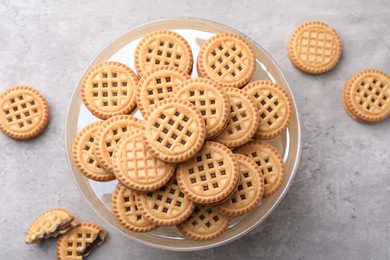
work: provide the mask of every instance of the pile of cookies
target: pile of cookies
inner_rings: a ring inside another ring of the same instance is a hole
[[[147,34],[139,43],[134,54],[136,72],[124,64],[113,61],[100,63],[92,67],[84,77],[81,89],[82,100],[92,114],[104,120],[87,125],[76,136],[73,146],[74,163],[86,177],[96,181],[109,181],[117,179],[118,183],[112,195],[112,209],[119,222],[131,232],[147,232],[162,226],[176,226],[186,236],[195,240],[210,240],[222,234],[228,227],[233,217],[245,214],[258,206],[263,197],[268,197],[276,193],[283,183],[285,168],[281,154],[271,145],[263,140],[271,139],[282,133],[290,122],[292,110],[290,98],[283,88],[271,81],[250,81],[256,69],[256,59],[250,44],[240,36],[232,34],[218,34],[206,41],[201,47],[196,63],[199,78],[190,78],[194,62],[191,48],[185,38],[172,31],[162,30]],[[144,118],[140,120],[130,114],[139,109]]]

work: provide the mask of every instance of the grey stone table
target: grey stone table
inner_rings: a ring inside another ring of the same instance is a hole
[[[19,143],[0,134],[0,174],[1,180],[0,259],[55,259],[55,239],[36,246],[24,245],[25,232],[33,219],[48,208],[67,207],[83,220],[96,222],[106,227],[110,235],[109,239],[91,255],[90,259],[183,259],[214,258],[235,259],[239,258],[302,259],[383,259],[390,257],[390,134],[390,119],[374,125],[364,125],[351,120],[344,111],[341,96],[345,81],[354,73],[364,68],[375,67],[390,73],[390,1],[306,1],[302,0],[268,1],[212,1],[208,0],[142,1],[86,1],[0,0],[0,92],[13,85],[25,84],[37,87],[47,98],[51,109],[51,121],[46,132],[36,140]],[[214,249],[197,252],[178,253],[151,248],[124,238],[100,219],[83,198],[72,177],[65,158],[64,141],[64,121],[69,98],[82,71],[92,57],[113,38],[137,25],[150,21],[170,17],[196,17],[209,19],[228,25],[248,35],[265,48],[278,64],[288,79],[298,104],[303,124],[303,145],[302,158],[298,173],[288,194],[274,213],[263,223],[249,234],[234,242]],[[297,71],[288,60],[286,46],[290,33],[301,23],[308,20],[320,20],[330,24],[338,31],[344,47],[341,61],[333,71],[320,76],[310,76]]]

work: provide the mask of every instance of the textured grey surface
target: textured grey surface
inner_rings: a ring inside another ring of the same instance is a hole
[[[44,94],[50,103],[51,120],[46,132],[34,141],[18,142],[1,135],[0,172],[1,182],[0,259],[42,259],[55,259],[55,239],[33,247],[23,244],[25,233],[33,219],[48,208],[65,207],[74,212],[80,219],[97,222],[108,229],[110,236],[106,243],[93,253],[89,259],[181,259],[216,258],[235,259],[239,258],[306,259],[384,259],[390,257],[390,135],[390,119],[375,125],[364,125],[351,120],[344,111],[341,96],[344,83],[352,74],[366,67],[375,67],[390,73],[390,1],[384,1],[254,1],[182,1],[117,1],[113,3],[106,1],[8,1],[0,0],[0,92],[13,85],[24,84],[34,86]],[[180,253],[158,250],[131,241],[118,234],[99,218],[83,198],[72,178],[65,159],[64,140],[64,121],[69,98],[80,74],[93,56],[113,38],[132,27],[157,19],[188,16],[210,19],[230,26],[248,35],[262,46],[274,58],[289,81],[299,107],[303,124],[303,152],[298,174],[288,194],[278,208],[265,222],[243,238],[222,247],[198,252]],[[332,72],[319,76],[310,76],[297,71],[291,64],[287,55],[286,46],[290,33],[301,23],[308,20],[320,20],[329,24],[338,31],[343,43],[343,56],[338,66]]]

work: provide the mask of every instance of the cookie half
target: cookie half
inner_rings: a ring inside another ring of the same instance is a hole
[[[148,108],[158,102],[164,99],[172,96],[173,92],[180,83],[189,79],[191,77],[186,73],[175,67],[164,66],[155,68],[147,72],[140,80],[137,87],[136,94],[136,99],[138,107],[142,114],[145,115]]]
[[[167,162],[180,162],[189,159],[201,149],[205,139],[206,133],[205,122],[199,110],[192,104],[189,101],[175,98],[167,98],[150,107],[144,118],[142,125],[142,133],[146,148],[156,157]]]
[[[205,42],[200,49],[197,61],[197,66],[199,75],[216,81],[224,87],[234,87],[238,88],[243,86],[250,81],[255,71],[256,65],[256,60],[254,52],[252,48],[248,42],[240,36],[233,34],[217,34]]]
[[[287,127],[291,119],[292,107],[290,98],[284,89],[278,85],[270,81],[254,81],[245,86],[243,90],[247,92],[251,97],[255,99],[258,109],[259,109],[260,119],[259,125],[254,136],[257,139],[271,139],[282,133]]]
[[[302,24],[294,31],[289,40],[288,51],[289,57],[292,63],[299,69],[304,72],[311,74],[319,74],[331,70],[338,62],[341,56],[342,50],[342,45],[339,37],[336,31],[328,25],[322,22],[316,21],[311,21]]]
[[[153,156],[145,147],[140,129],[135,129],[124,134],[114,149],[112,160],[115,176],[124,184],[130,188],[140,191],[148,191],[155,190],[167,183],[174,173],[175,168],[175,164],[165,162]]]
[[[240,179],[238,186],[233,194],[223,203],[215,207],[221,213],[228,216],[236,216],[243,215],[249,212],[255,208],[260,202],[263,196],[264,190],[264,179],[261,170],[254,161],[246,156],[239,154],[235,154],[239,165]]]
[[[259,125],[259,111],[256,105],[255,100],[246,93],[246,91],[236,88],[224,88],[229,98],[230,102],[230,118],[228,123],[225,129],[217,136],[212,139],[223,144],[228,147],[237,147],[246,143],[253,137],[257,130]]]
[[[73,259],[82,259],[90,254],[93,249],[102,244],[106,236],[107,232],[103,228],[96,224],[87,222],[80,222],[79,225],[68,232],[60,236],[57,243],[57,256],[58,260]]]
[[[164,30],[151,32],[145,36],[136,47],[134,59],[136,70],[141,77],[154,68],[164,66],[176,67],[188,74],[191,72],[193,63],[193,57],[191,48],[187,41],[179,34],[172,31]]]
[[[174,226],[184,221],[192,212],[195,206],[195,203],[189,199],[184,194],[179,188],[176,178],[174,176],[169,182],[158,190],[145,193],[136,192],[136,202],[138,208],[144,217],[154,224],[161,226]]]
[[[239,172],[237,160],[233,153],[225,146],[219,143],[207,141],[204,145],[202,149],[192,158],[185,162],[178,165],[177,166],[176,176],[180,187],[184,194],[197,203],[208,204],[220,202],[229,196],[235,189],[239,180]]]
[[[83,102],[92,114],[102,119],[106,119],[116,115],[122,115],[127,114],[136,106],[135,92],[138,81],[138,77],[129,67],[124,64],[117,62],[108,61],[106,62],[100,63],[91,68],[84,77],[81,88],[81,93]]]
[[[178,230],[185,236],[191,239],[201,241],[211,240],[221,235],[229,226],[231,222],[231,218],[227,216],[220,214],[214,207],[208,206],[196,205],[195,209],[188,219],[184,221],[184,222],[177,226]]]
[[[390,76],[387,74],[377,69],[366,69],[352,76],[345,85],[343,96],[344,106],[349,115],[356,120],[365,123],[372,123],[380,121],[390,116]]]
[[[82,174],[88,178],[97,181],[109,181],[115,179],[115,175],[112,173],[107,171],[101,166],[96,158],[95,153],[94,144],[96,133],[103,122],[95,122],[88,125],[81,130],[77,135],[73,143],[72,152],[74,162],[77,167]]]
[[[48,104],[44,96],[32,87],[24,86],[17,86],[9,89],[0,95],[0,130],[9,137],[20,140],[26,140],[34,138],[41,134],[46,127],[49,120],[49,109]]]
[[[230,104],[229,99],[223,88],[218,84],[216,82],[206,78],[192,78],[178,85],[178,86],[174,92],[174,97],[187,100],[199,109],[205,121],[206,129],[206,138],[211,138],[221,133],[228,123],[230,112]]]
[[[25,243],[29,244],[38,243],[42,240],[47,238],[54,237],[67,232],[71,229],[78,225],[77,220],[73,214],[67,210],[60,208],[56,208],[48,211],[39,216],[31,225],[28,231],[25,239]]]
[[[268,197],[272,195],[278,191],[281,187],[283,183],[285,174],[285,166],[282,157],[278,151],[271,145],[265,142],[258,140],[252,140],[246,144],[241,147],[237,148],[234,152],[238,154],[241,154],[253,159],[260,168],[264,178],[264,196]]]
[[[112,195],[112,209],[115,216],[121,224],[121,225],[131,231],[140,233],[147,232],[154,230],[158,228],[158,226],[153,224],[144,217],[143,217],[136,204],[135,197],[135,192],[119,182],[116,187]]]

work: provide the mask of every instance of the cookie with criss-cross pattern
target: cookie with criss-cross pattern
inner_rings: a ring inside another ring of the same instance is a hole
[[[207,141],[204,145],[202,149],[192,158],[185,162],[178,165],[177,166],[176,176],[181,190],[192,200],[198,203],[205,204],[210,204],[220,202],[232,194],[239,180],[239,172],[237,160],[233,153],[225,146],[219,143]]]
[[[256,65],[256,58],[253,50],[249,43],[246,40],[239,36],[234,34],[217,34],[205,42],[200,49],[197,61],[197,66],[199,75],[214,80],[225,87],[234,87],[238,88],[243,86],[250,81],[255,71]]]
[[[9,137],[20,140],[26,140],[34,138],[42,133],[46,127],[49,120],[49,109],[48,104],[44,96],[32,87],[24,86],[17,86],[9,89],[0,95],[0,130]]]
[[[141,77],[154,68],[164,66],[176,67],[188,74],[191,72],[193,63],[193,57],[191,48],[187,41],[179,34],[172,31],[164,30],[152,32],[144,36],[144,37],[137,46],[135,52],[134,61],[137,72]]]
[[[87,222],[80,222],[79,225],[68,232],[60,236],[57,242],[57,256],[58,260],[70,260],[68,259],[80,260],[89,255],[93,249],[102,244],[105,239],[107,233],[105,229],[96,224]]]
[[[142,125],[142,134],[146,148],[156,157],[167,162],[181,162],[190,158],[194,155],[201,149],[205,139],[206,133],[205,122],[199,110],[192,104],[186,100],[174,98],[169,98],[161,101],[150,107],[144,117]]]
[[[270,81],[265,81],[261,80],[259,81],[255,81],[250,83],[243,88],[251,97],[255,99],[260,115],[260,122],[254,137],[258,139],[271,139],[277,136],[286,129],[291,119],[292,109],[291,101],[288,95],[284,89],[278,85]]]
[[[136,105],[136,100],[135,93],[138,82],[138,77],[129,67],[124,64],[117,62],[108,61],[97,64],[90,69],[84,77],[81,88],[81,93],[83,102],[93,115],[103,119],[106,119],[116,115],[121,115],[128,114]]]
[[[390,116],[390,76],[387,74],[377,69],[366,69],[352,76],[345,85],[343,96],[344,106],[348,114],[355,120],[365,123],[372,123],[380,121]]]

